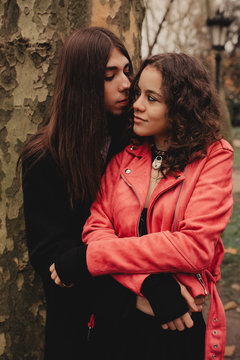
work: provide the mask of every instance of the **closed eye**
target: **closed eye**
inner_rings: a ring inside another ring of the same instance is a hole
[[[105,81],[109,81],[113,80],[114,76],[115,75],[110,75],[112,76],[105,76]]]

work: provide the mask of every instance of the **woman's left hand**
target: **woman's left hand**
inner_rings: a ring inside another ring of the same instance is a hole
[[[63,283],[60,279],[57,273],[55,268],[55,264],[52,264],[49,269],[51,273],[51,278],[55,283],[57,285],[61,287],[64,287],[69,288],[73,286],[73,284],[68,285],[68,286]]]
[[[164,330],[170,329],[171,330],[175,330],[182,331],[186,328],[184,327],[191,328],[194,324],[194,323],[189,312],[188,314],[188,312],[176,319],[165,324],[163,324],[161,325]]]
[[[162,328],[165,330],[169,329],[172,330],[176,330],[176,329],[180,331],[184,330],[185,326],[190,329],[193,325],[193,321],[191,317],[192,312],[198,312],[202,311],[203,306],[205,302],[206,297],[202,295],[203,296],[199,296],[194,299],[190,294],[185,286],[179,282],[178,282],[180,286],[182,295],[185,299],[188,304],[189,308],[189,312],[178,318],[174,320],[164,324],[162,324]]]

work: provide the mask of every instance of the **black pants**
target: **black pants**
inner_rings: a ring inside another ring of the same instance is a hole
[[[91,341],[91,345],[94,355],[94,359],[102,357],[105,359],[124,360],[177,360],[204,360],[204,355],[205,329],[205,324],[202,313],[194,313],[192,317],[195,325],[190,329],[186,329],[182,331],[163,330],[157,319],[147,315],[135,309],[125,317],[114,317],[109,318],[100,316],[96,318],[96,326]]]

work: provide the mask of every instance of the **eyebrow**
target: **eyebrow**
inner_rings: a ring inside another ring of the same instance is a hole
[[[161,96],[161,94],[155,91],[150,89],[146,89],[145,91],[146,93],[150,93]]]
[[[120,67],[115,66],[107,66],[105,69],[106,71],[109,70],[107,71],[116,70]],[[129,62],[124,65],[124,69],[129,66],[130,66],[130,63]]]
[[[148,94],[152,94],[156,96],[161,99],[163,99],[163,95],[153,90],[148,89],[144,91]]]

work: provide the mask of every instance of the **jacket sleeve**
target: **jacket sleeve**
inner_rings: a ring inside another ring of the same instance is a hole
[[[211,151],[207,156],[204,166],[185,210],[184,217],[179,223],[175,232],[166,231],[150,234],[140,237],[118,238],[114,230],[111,213],[111,199],[114,186],[109,186],[109,181],[116,181],[116,164],[110,163],[103,179],[103,189],[102,196],[92,205],[91,214],[84,228],[83,241],[88,243],[87,256],[87,265],[90,272],[93,276],[112,273],[117,280],[139,294],[142,282],[149,273],[164,272],[198,273],[209,267],[214,257],[215,249],[221,234],[227,225],[232,211],[232,174],[233,152],[230,148],[220,147]]]
[[[24,214],[25,218],[27,242],[30,261],[37,272],[39,272],[44,279],[49,280],[50,278],[49,266],[59,258],[59,256],[67,251],[72,247],[81,246],[81,235],[82,225],[86,218],[80,218],[81,213],[71,209],[68,199],[65,182],[52,159],[48,157],[40,160],[27,171],[23,178],[23,184]]]

